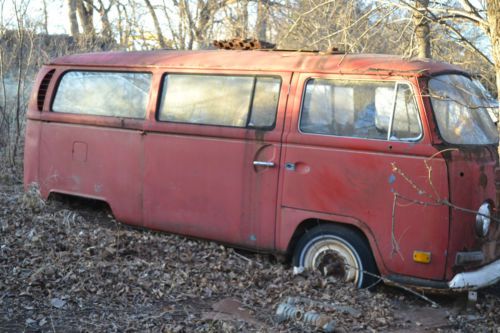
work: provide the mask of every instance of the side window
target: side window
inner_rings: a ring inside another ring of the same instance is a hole
[[[270,128],[274,127],[276,112],[279,100],[280,80],[273,77],[257,77],[253,101],[252,105],[251,116],[249,124],[250,127],[263,128]]]
[[[401,140],[406,141],[417,140],[421,135],[421,128],[418,114],[418,110],[411,88],[406,84],[398,84],[392,127],[391,136],[391,140]]]
[[[410,87],[406,85],[397,85],[391,82],[331,80],[323,79],[312,79],[307,82],[304,95],[300,123],[300,130],[305,133],[309,133],[372,139],[387,140],[392,121],[392,130],[391,140],[407,140],[419,138],[421,129],[416,105]],[[395,86],[399,86],[396,101],[396,115],[393,121],[393,115],[395,108]]]
[[[272,77],[231,76],[211,75],[174,74],[169,74],[164,77],[162,96],[158,118],[161,121],[236,127],[272,128],[274,125],[278,102],[280,86],[280,80]]]
[[[71,71],[64,74],[58,85],[57,91],[52,106],[52,112],[92,115],[137,118],[145,118],[149,92],[151,84],[151,74],[147,73],[139,73],[76,71]]]

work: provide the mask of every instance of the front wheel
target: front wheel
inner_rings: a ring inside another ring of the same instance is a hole
[[[303,267],[308,270],[319,270],[324,276],[333,276],[340,280],[352,283],[359,288],[369,287],[375,284],[378,279],[374,276],[369,274],[377,274],[377,268],[370,249],[365,240],[356,232],[346,227],[334,225],[319,225],[309,230],[302,236],[294,250],[293,261],[294,266]]]

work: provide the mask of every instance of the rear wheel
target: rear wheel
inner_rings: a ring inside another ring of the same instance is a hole
[[[319,225],[305,233],[299,241],[295,249],[293,259],[293,264],[299,267],[303,267],[308,270],[319,270],[324,276],[333,276],[337,279],[352,283],[358,288],[362,288],[371,286],[377,282],[377,278],[370,274],[377,274],[377,268],[370,249],[365,240],[356,232],[346,227],[334,225]]]

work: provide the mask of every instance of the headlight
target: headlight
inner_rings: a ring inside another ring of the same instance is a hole
[[[491,214],[491,208],[489,203],[485,202],[480,207],[476,216],[476,222],[475,226],[477,235],[480,237],[485,237],[488,233],[491,220],[490,218]]]

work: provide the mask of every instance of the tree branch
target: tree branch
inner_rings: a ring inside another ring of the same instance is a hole
[[[479,55],[490,64],[493,66],[495,65],[493,61],[485,54],[480,50],[455,27],[445,20],[441,20],[434,14],[430,8],[426,8],[425,13],[426,17],[433,22],[437,23],[444,27],[459,37],[459,42],[463,43],[463,45],[475,52]],[[404,0],[397,0],[400,4],[392,2],[389,3],[397,6],[401,8],[405,8],[415,12],[421,12],[420,10],[408,2]],[[387,0],[380,0],[383,2],[387,2]]]

